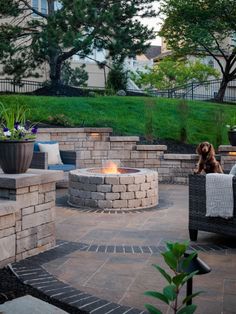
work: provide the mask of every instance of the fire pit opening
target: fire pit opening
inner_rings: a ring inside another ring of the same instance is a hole
[[[68,203],[73,206],[84,208],[93,208],[107,210],[127,210],[148,208],[156,206],[158,203],[158,172],[147,169],[142,169],[122,167],[119,166],[115,163],[110,161],[103,164],[103,166],[99,168],[79,169],[70,172],[69,177],[69,196]]]

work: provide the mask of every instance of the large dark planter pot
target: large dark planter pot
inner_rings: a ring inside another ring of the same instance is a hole
[[[5,141],[0,141],[0,166],[2,169],[4,173],[10,174],[14,174],[25,173],[28,169],[31,163],[33,155],[34,144],[34,140],[14,141],[7,140]]]
[[[234,131],[228,131],[228,137],[229,141],[232,146],[236,146],[236,130]]]

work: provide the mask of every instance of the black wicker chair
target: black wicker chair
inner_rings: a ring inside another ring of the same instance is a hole
[[[189,175],[189,233],[191,241],[196,241],[198,234],[198,230],[222,234],[230,236],[236,237],[236,176],[233,177],[233,182],[234,204],[234,214],[231,219],[227,219],[211,217],[206,217],[206,175]]]

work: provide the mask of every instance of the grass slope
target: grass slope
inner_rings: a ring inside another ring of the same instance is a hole
[[[48,97],[26,96],[6,96],[0,95],[0,101],[6,105],[10,106],[15,103],[27,105],[30,109],[30,113],[29,120],[37,122],[48,122],[51,116],[54,120],[56,115],[63,114],[65,118],[71,126],[112,127],[115,134],[124,135],[135,135],[144,136],[148,133],[153,133],[153,138],[162,138],[180,140],[180,128],[186,124],[188,143],[195,144],[204,140],[210,141],[215,144],[221,143],[228,144],[227,131],[225,124],[229,123],[232,117],[236,117],[236,106],[232,105],[223,105],[197,101],[188,101],[188,112],[187,119],[180,115],[179,105],[182,100],[139,97],[125,97],[111,96],[91,98],[83,97]]]

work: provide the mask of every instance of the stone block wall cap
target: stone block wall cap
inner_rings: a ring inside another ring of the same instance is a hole
[[[39,134],[46,133],[85,133],[89,132],[93,133],[109,133],[113,132],[113,129],[111,128],[89,128],[91,127],[85,128],[61,128],[57,127],[59,128],[39,128],[38,132]]]
[[[92,132],[97,133],[112,133],[113,131],[113,129],[111,128],[106,127],[102,128],[85,127],[84,130],[87,133],[91,133],[89,132],[94,133]]]
[[[221,145],[218,147],[218,151],[219,153],[228,152],[235,152],[236,150],[236,146],[226,145]]]
[[[21,208],[19,204],[20,203],[16,203],[18,202],[2,199],[0,199],[0,217],[3,216],[8,215],[14,213]]]
[[[146,144],[144,145],[136,145],[136,150],[141,151],[165,151],[167,150],[167,146],[165,145],[150,145]]]
[[[164,159],[171,160],[194,160],[199,158],[197,154],[164,154]]]
[[[48,183],[63,180],[64,176],[64,172],[62,171],[47,170],[35,169],[29,169],[26,173],[20,174],[4,174],[1,170],[0,175],[0,188],[5,188],[14,189],[31,186],[32,185],[36,185]]]
[[[110,136],[109,138],[111,142],[137,142],[141,139],[137,136]]]

